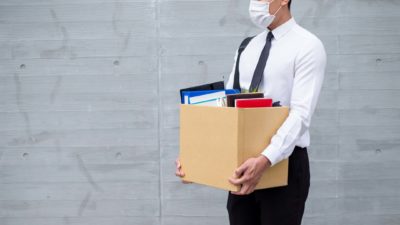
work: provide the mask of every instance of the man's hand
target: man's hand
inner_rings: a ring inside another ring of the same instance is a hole
[[[185,175],[185,173],[183,172],[181,164],[179,159],[176,159],[175,163],[176,167],[175,175],[181,178],[183,178]],[[193,183],[191,182],[183,181],[182,179],[182,183],[187,184]]]
[[[240,167],[236,169],[234,176],[229,179],[230,182],[235,185],[241,185],[241,188],[239,192],[232,192],[232,194],[241,195],[247,195],[253,192],[261,177],[264,171],[271,166],[269,159],[263,155],[258,156],[260,157],[255,158],[251,158],[244,162]]]

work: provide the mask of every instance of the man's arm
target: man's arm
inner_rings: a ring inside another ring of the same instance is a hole
[[[322,42],[317,42],[304,45],[304,50],[300,52],[296,59],[295,66],[295,74],[292,91],[290,105],[290,112],[288,117],[273,137],[270,144],[259,157],[249,159],[238,168],[235,172],[235,178],[229,179],[232,184],[238,185],[242,185],[241,190],[233,194],[244,195],[252,193],[263,173],[267,168],[276,164],[282,160],[289,157],[293,151],[297,141],[309,127],[312,115],[315,109],[324,78],[326,63],[326,54]]]
[[[269,146],[261,153],[270,160],[272,166],[284,159],[288,158],[292,153],[299,138],[309,129],[311,121],[319,96],[321,90],[325,72],[326,62],[326,54],[322,43],[319,41],[304,45],[304,50],[300,52],[296,59],[295,72],[290,104],[290,112],[288,117],[273,137]]]

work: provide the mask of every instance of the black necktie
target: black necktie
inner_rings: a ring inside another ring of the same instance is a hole
[[[254,73],[249,91],[250,92],[257,92],[260,84],[263,77],[264,70],[268,59],[271,46],[271,41],[273,37],[273,36],[272,32],[269,32],[266,39],[266,43],[262,51]]]

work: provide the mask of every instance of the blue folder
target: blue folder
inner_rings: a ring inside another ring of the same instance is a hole
[[[235,94],[240,93],[240,91],[236,89],[228,89],[224,90],[211,90],[193,91],[182,91],[182,96],[181,103],[184,104],[185,104],[184,98],[185,99],[186,95],[187,96],[189,100],[192,97],[194,97],[208,94],[218,92],[225,91],[226,96],[227,95],[231,94]],[[190,103],[190,100],[189,101]]]
[[[225,88],[225,86],[224,81],[220,81],[216,82],[204,84],[197,86],[190,87],[188,88],[180,89],[180,94],[182,104],[184,102],[183,91],[193,91],[210,90],[224,90]]]

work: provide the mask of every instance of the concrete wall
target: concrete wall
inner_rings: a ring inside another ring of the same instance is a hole
[[[232,69],[234,53],[242,38],[258,33],[247,17],[248,0],[0,0],[0,225],[52,225],[71,224],[94,225],[215,225],[228,224],[226,209],[226,192],[195,185],[182,185],[174,176],[174,160],[178,153],[178,88],[226,78]],[[304,220],[305,225],[398,225],[400,221],[400,0],[294,0],[293,9],[296,20],[323,40],[329,55],[329,64],[325,83],[313,123],[311,152],[312,186]]]

